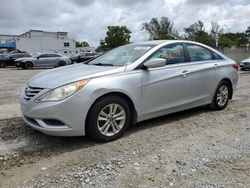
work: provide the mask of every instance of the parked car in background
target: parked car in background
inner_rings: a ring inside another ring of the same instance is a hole
[[[30,57],[32,56],[27,53],[22,53],[16,52],[14,53],[10,53],[4,57],[4,58],[0,60],[1,67],[4,68],[7,66],[15,66],[15,60],[21,58],[25,58]]]
[[[77,55],[72,56],[71,59],[72,63],[78,63],[87,61],[97,56],[99,54],[92,52],[88,52],[86,53],[81,53]]]
[[[232,97],[238,81],[238,64],[218,51],[207,46],[196,42],[176,40],[168,41],[150,41],[125,45],[112,50],[90,61],[86,64],[75,64],[70,66],[43,72],[36,75],[28,81],[21,95],[21,109],[25,122],[35,129],[50,135],[65,136],[77,136],[86,135],[95,140],[104,142],[114,140],[120,137],[130,125],[148,119],[204,105],[208,105],[215,110],[223,110],[227,106],[229,101]]]
[[[57,53],[39,53],[41,54],[37,54],[34,56],[26,58],[22,58],[18,59],[15,61],[15,65],[24,69],[32,69],[33,67],[40,68],[51,68],[63,66],[71,64],[71,61],[69,57],[66,57],[61,55]]]
[[[0,54],[0,68],[5,68],[3,67],[5,63],[5,60],[4,62],[6,54]]]
[[[240,64],[240,68],[241,70],[245,70],[250,69],[250,56],[248,59],[242,60]]]
[[[16,49],[18,50],[10,51],[8,54],[8,55],[18,53],[28,53],[24,51],[23,51]]]

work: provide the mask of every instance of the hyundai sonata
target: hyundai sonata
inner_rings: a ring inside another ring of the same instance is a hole
[[[34,128],[46,134],[60,136],[76,136],[87,135],[91,138],[98,141],[110,141],[119,138],[129,126],[137,122],[171,113],[188,109],[204,105],[208,105],[215,110],[221,110],[225,108],[232,97],[238,80],[238,66],[235,62],[214,49],[199,43],[188,41],[172,40],[174,41],[152,41],[130,44],[119,47],[104,54],[92,60],[86,64],[76,64],[43,72],[34,76],[27,83],[21,97],[21,109],[25,122]]]

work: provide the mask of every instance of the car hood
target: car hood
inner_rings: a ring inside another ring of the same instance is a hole
[[[242,60],[241,63],[248,62],[250,62],[250,58],[248,59]]]
[[[53,89],[60,86],[76,81],[102,76],[118,73],[123,72],[125,71],[126,67],[122,67],[100,66],[90,65],[80,64],[75,64],[67,66],[58,68],[57,68],[42,72],[32,77],[27,83],[29,86],[34,87],[46,88]]]
[[[32,57],[26,57],[22,58],[19,58],[14,61],[29,61],[36,60],[36,58]]]

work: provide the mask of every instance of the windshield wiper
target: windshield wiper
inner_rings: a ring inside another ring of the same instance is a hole
[[[113,64],[109,64],[101,63],[98,63],[94,64],[88,64],[91,65],[104,66],[115,66]]]

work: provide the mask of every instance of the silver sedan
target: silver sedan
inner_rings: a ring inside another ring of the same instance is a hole
[[[120,137],[130,125],[152,118],[175,112],[184,110],[204,105],[208,105],[215,110],[221,110],[225,108],[232,97],[238,80],[238,66],[235,62],[214,49],[199,43],[188,41],[182,41],[174,40],[172,41],[151,41],[139,43],[134,43],[119,47],[104,54],[91,61],[87,64],[76,64],[43,72],[34,76],[27,83],[21,97],[21,109],[25,122],[34,128],[46,134],[60,136],[77,136],[86,135],[95,140],[103,142],[114,140]]]
[[[20,67],[24,69],[30,69],[34,67],[39,68],[51,68],[68,65],[71,64],[71,61],[69,57],[62,56],[61,54],[55,53],[39,53],[35,55],[35,56],[23,58],[18,58],[20,59],[15,60],[15,63],[16,67]]]

